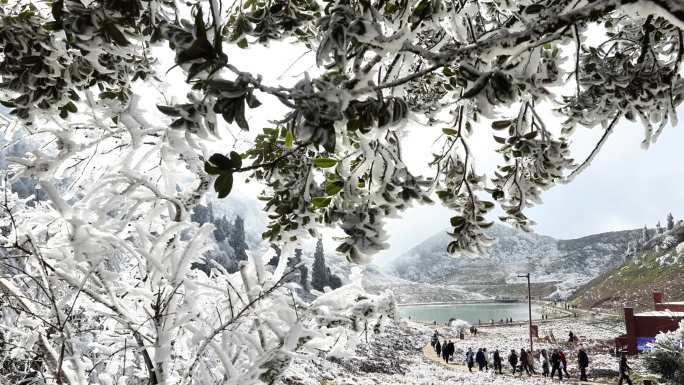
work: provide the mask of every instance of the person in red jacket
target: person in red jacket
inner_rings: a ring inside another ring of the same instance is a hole
[[[559,353],[561,365],[562,372],[563,371],[567,377],[571,377],[570,376],[567,370],[567,360],[565,355],[563,351],[559,349]]]

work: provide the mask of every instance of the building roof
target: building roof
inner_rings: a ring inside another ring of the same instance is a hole
[[[651,311],[643,312],[635,314],[636,317],[655,317],[676,318],[684,318],[684,312],[674,312],[667,310],[663,311]]]

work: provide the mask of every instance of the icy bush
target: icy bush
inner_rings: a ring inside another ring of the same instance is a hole
[[[673,385],[684,384],[684,321],[681,321],[677,330],[670,332],[658,334],[651,350],[645,355],[646,366],[649,370],[660,375],[662,379]]]
[[[667,250],[672,248],[678,245],[679,241],[675,237],[671,235],[666,235],[668,236],[665,236],[661,243],[661,245],[662,249]]]

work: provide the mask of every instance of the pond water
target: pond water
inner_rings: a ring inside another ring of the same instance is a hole
[[[500,319],[511,318],[515,321],[524,321],[528,319],[528,303],[496,303],[448,304],[399,306],[399,312],[402,317],[410,317],[414,320],[430,322],[435,321],[444,323],[453,318],[467,321],[472,324],[477,324],[479,319],[484,323],[489,323],[493,318],[497,323]],[[541,307],[532,303],[532,315],[533,319],[540,319]]]

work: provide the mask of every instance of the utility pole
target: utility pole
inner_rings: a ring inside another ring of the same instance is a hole
[[[530,273],[528,273],[524,275],[518,274],[518,277],[523,277],[527,279],[528,289],[528,308],[529,314],[528,312],[529,320],[529,335],[530,351],[533,352],[533,346],[532,323],[531,300],[531,292]]]

